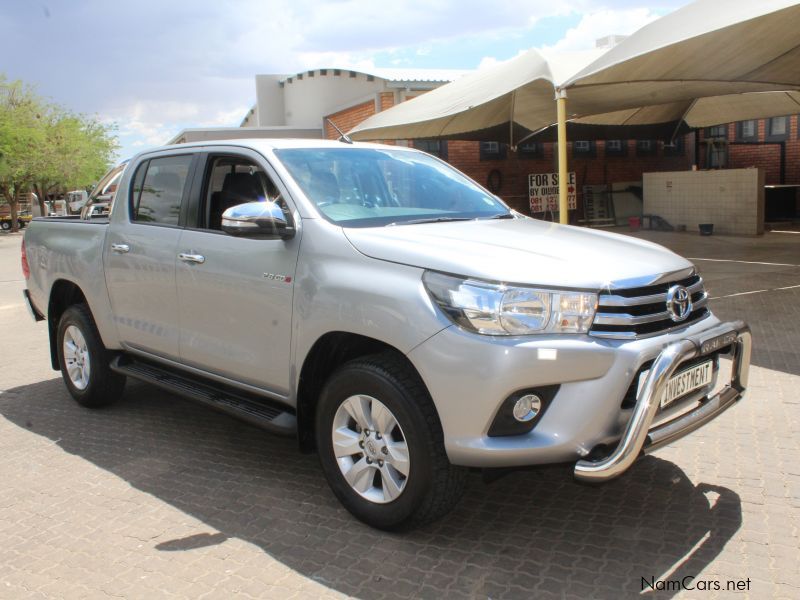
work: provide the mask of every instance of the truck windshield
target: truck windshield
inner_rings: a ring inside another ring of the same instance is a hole
[[[400,150],[350,147],[339,148],[277,149],[275,153],[305,194],[328,220],[345,227],[368,227],[482,218],[501,218],[509,215],[509,209],[500,200],[484,191],[448,165],[421,152]]]

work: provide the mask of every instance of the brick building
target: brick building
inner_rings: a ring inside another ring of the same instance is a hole
[[[642,182],[644,173],[691,170],[695,164],[700,169],[719,169],[761,167],[765,173],[766,220],[790,220],[800,218],[800,133],[797,115],[740,122],[708,128],[677,137],[672,145],[654,140],[572,140],[569,145],[569,170],[576,172],[577,208],[570,216],[572,222],[595,224],[626,223],[628,217],[642,212]],[[256,102],[244,118],[239,128],[201,129],[184,130],[172,142],[241,137],[323,137],[335,140],[339,135],[327,119],[346,132],[372,115],[447,83],[462,75],[465,71],[377,69],[370,72],[342,69],[316,69],[290,75],[259,75],[255,76]],[[502,143],[453,140],[401,140],[393,143],[411,145],[441,157],[496,193],[517,210],[529,214],[528,175],[557,171],[555,144],[550,142],[522,143],[515,152]]]
[[[618,184],[639,194],[643,173],[691,170],[695,164],[700,169],[714,169],[759,167],[765,170],[767,220],[794,219],[800,217],[800,133],[797,115],[739,122],[704,129],[677,137],[671,145],[655,140],[574,140],[569,143],[569,169],[575,172],[578,194],[577,211],[571,217],[572,222],[612,221],[607,209],[599,212],[600,218],[588,213],[585,195],[594,190],[611,190]],[[515,152],[502,143],[453,140],[414,140],[406,143],[441,157],[502,197],[508,204],[526,214],[530,214],[528,199],[528,174],[557,172],[556,144],[549,142],[531,142],[520,145]],[[379,103],[354,105],[330,115],[334,121],[352,127],[377,112]],[[381,96],[380,111],[393,105],[393,97]],[[333,129],[327,127],[325,134],[330,140],[339,136]],[[617,222],[624,222],[628,214],[617,214]]]

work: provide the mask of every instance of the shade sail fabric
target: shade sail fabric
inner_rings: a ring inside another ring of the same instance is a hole
[[[356,139],[408,139],[432,137],[510,141],[512,126],[534,133],[554,124],[556,117],[554,90],[566,89],[568,117],[578,123],[609,125],[649,125],[684,121],[697,127],[744,119],[800,113],[795,90],[800,90],[800,2],[783,0],[700,0],[649,24],[608,51],[588,60],[549,60],[534,49],[511,60],[467,76],[367,119],[349,133]],[[770,91],[790,92],[782,95],[766,96],[754,93]],[[479,137],[490,133],[496,137]]]
[[[513,59],[484,70],[478,71],[371,117],[348,133],[355,139],[419,138],[445,136],[480,130],[519,120],[523,111],[529,118],[549,123],[552,119],[553,108],[552,101],[548,103],[539,101],[539,96],[553,98],[553,75],[548,61],[536,50],[531,50]],[[514,109],[519,106],[519,113]]]
[[[743,120],[782,116],[800,113],[800,91],[781,91],[779,92],[758,92],[705,97],[692,100],[622,110],[574,119],[573,123],[584,124],[624,126],[635,126],[684,121],[691,128],[704,127]]]

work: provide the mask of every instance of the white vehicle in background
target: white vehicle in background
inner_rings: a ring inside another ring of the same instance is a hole
[[[73,214],[79,213],[88,200],[88,193],[84,190],[77,190],[73,191],[67,192],[66,196],[66,200],[70,213]]]

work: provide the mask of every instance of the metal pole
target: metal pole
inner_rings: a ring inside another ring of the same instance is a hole
[[[556,90],[557,114],[558,165],[559,191],[559,220],[561,224],[568,224],[568,190],[567,142],[566,123],[566,100],[567,96],[565,90]]]

